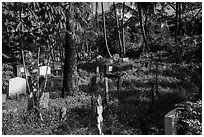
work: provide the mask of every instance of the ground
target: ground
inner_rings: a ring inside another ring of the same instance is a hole
[[[182,68],[178,65],[170,63],[162,63],[158,65],[158,71],[156,71],[155,63],[145,69],[137,60],[130,60],[134,66],[132,70],[126,71],[122,77],[122,88],[118,91],[116,88],[116,80],[109,80],[109,95],[108,106],[103,113],[103,130],[104,134],[124,135],[139,134],[164,134],[164,116],[171,110],[175,108],[175,104],[182,102],[189,99],[190,91],[197,90],[188,79],[184,80],[187,76],[184,71],[180,71]],[[93,72],[86,63],[81,63],[84,65],[79,65],[78,72],[79,70],[79,91],[73,96],[69,96],[64,99],[60,98],[60,92],[62,84],[61,82],[62,78],[60,77],[51,79],[54,81],[54,88],[46,90],[50,92],[49,108],[41,110],[43,118],[43,122],[36,118],[35,114],[26,112],[27,102],[27,98],[23,97],[19,100],[9,100],[5,103],[3,103],[2,128],[2,133],[5,135],[18,135],[22,134],[31,135],[40,135],[38,134],[47,135],[60,134],[97,135],[98,133],[95,120],[93,117],[93,111],[91,108],[91,97],[89,81],[94,74]],[[64,107],[68,110],[64,120],[60,120],[60,111]],[[158,94],[156,91],[156,83],[158,83]],[[158,75],[158,81],[156,81],[156,72]],[[154,96],[152,96],[152,90],[154,90]]]

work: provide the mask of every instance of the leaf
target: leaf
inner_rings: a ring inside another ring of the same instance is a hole
[[[35,20],[38,20],[38,16],[36,15],[34,11],[31,11],[33,15]]]
[[[25,28],[24,24],[20,25],[22,26],[22,30],[20,31],[25,32],[26,29]]]
[[[56,15],[58,12],[57,8],[54,6],[53,8],[55,12]]]
[[[47,13],[45,13],[45,19],[49,18],[48,17]]]
[[[53,21],[52,20],[52,17],[50,13],[51,12],[48,12],[49,18],[49,22]]]
[[[60,29],[63,29],[63,25],[61,21],[59,22],[60,24]]]
[[[2,52],[2,57],[4,58],[8,58],[6,59],[10,58],[10,57],[3,53]]]
[[[50,7],[51,9],[51,13],[54,14],[54,11],[52,6]]]
[[[21,25],[22,27],[22,22],[18,22],[20,23],[17,25],[16,31],[20,31]]]
[[[64,12],[62,8],[61,11],[63,17],[66,23],[66,21],[67,21],[65,13]]]
[[[66,28],[66,23],[64,21],[63,24],[64,28]]]

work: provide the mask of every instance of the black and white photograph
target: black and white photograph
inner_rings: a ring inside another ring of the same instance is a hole
[[[1,52],[2,84],[1,135],[202,135],[202,2],[191,2],[172,1],[168,2],[134,1],[127,1],[100,1],[82,2],[78,1],[34,2],[30,1],[6,2],[1,2]]]

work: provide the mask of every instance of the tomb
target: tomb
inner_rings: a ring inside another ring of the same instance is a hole
[[[58,62],[54,62],[53,65],[53,74],[57,76],[58,76],[62,75],[63,65],[65,63]]]
[[[165,135],[176,135],[177,134],[176,131],[176,126],[175,126],[178,119],[178,118],[177,114],[176,109],[174,109],[172,110],[165,115],[164,120],[165,131]]]
[[[40,68],[39,66],[39,71],[40,69],[39,74],[41,76],[46,76],[44,75],[48,74],[46,75],[51,74],[51,67],[50,66],[46,67],[48,66],[41,66]]]
[[[21,64],[20,65],[16,65],[17,71],[17,77],[23,77],[24,74],[25,76],[24,66]],[[30,76],[30,72],[28,70],[28,66],[25,67],[26,69],[26,75],[29,76]]]
[[[11,78],[9,81],[9,92],[8,96],[10,97],[14,97],[19,95],[22,94],[26,94],[26,79],[19,77],[14,77],[16,78]]]

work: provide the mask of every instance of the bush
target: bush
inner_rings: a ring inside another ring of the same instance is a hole
[[[182,106],[182,109],[177,110],[178,112],[179,119],[176,125],[177,130],[177,134],[188,135],[201,135],[202,133],[202,101],[200,100],[195,103],[188,101],[185,102],[181,104],[178,104]]]
[[[2,65],[2,90],[4,94],[6,93],[9,83],[9,79],[12,77],[13,73],[12,71],[13,67],[11,65],[4,63]]]

